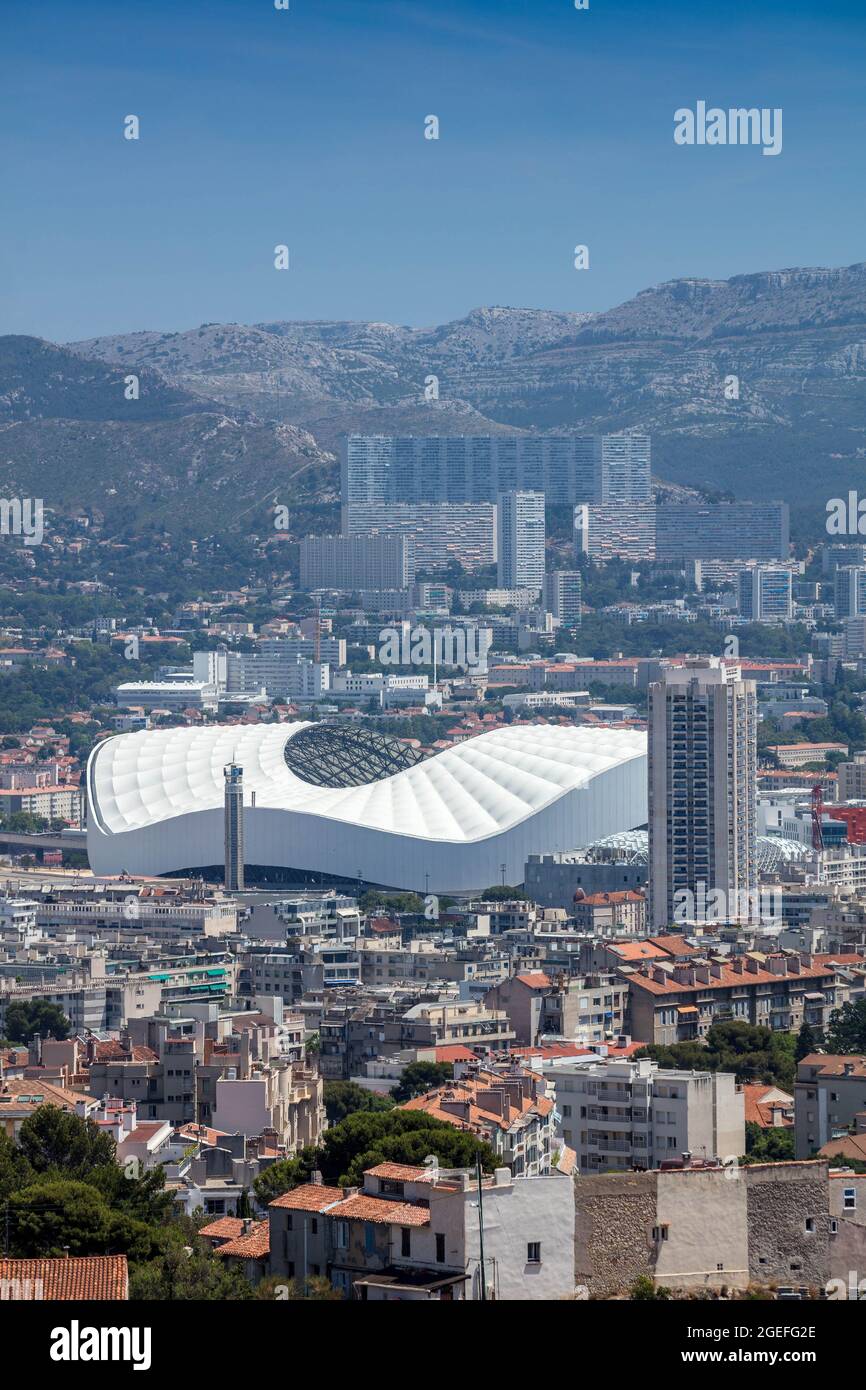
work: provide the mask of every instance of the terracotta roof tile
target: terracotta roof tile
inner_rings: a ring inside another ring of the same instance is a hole
[[[385,1162],[364,1171],[376,1177],[398,1181],[425,1181],[430,1179],[431,1175],[429,1170],[423,1167]]]
[[[199,1229],[198,1235],[208,1238],[221,1238],[233,1240],[242,1233],[244,1224],[243,1219],[236,1217],[224,1216]]]
[[[34,1259],[0,1259],[0,1279],[6,1299],[14,1299],[14,1291],[17,1286],[31,1291],[34,1285],[41,1290],[41,1298],[47,1301],[108,1300],[119,1301],[128,1299],[128,1269],[126,1255],[103,1255],[98,1256]]]
[[[253,1224],[247,1232],[216,1247],[214,1255],[244,1259],[266,1259],[269,1253],[269,1224],[267,1219]]]
[[[421,1226],[430,1224],[430,1208],[403,1202],[385,1200],[362,1193],[344,1200],[332,1214],[342,1219],[361,1220],[379,1224],[394,1224],[402,1226]]]
[[[344,1197],[343,1189],[317,1184],[306,1184],[297,1187],[270,1202],[268,1206],[293,1210],[306,1210],[314,1212],[321,1212]]]

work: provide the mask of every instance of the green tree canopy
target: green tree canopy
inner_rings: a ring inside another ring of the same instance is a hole
[[[416,1061],[406,1066],[398,1083],[391,1089],[390,1094],[397,1103],[403,1103],[443,1084],[453,1078],[453,1066],[449,1063],[443,1063]]]
[[[795,1039],[793,1035],[742,1022],[733,1021],[713,1025],[707,1032],[704,1044],[690,1041],[669,1046],[650,1045],[635,1056],[650,1056],[662,1066],[680,1069],[734,1072],[740,1084],[762,1083],[790,1087],[795,1079]]]
[[[265,1207],[278,1196],[310,1181],[311,1176],[316,1167],[317,1150],[313,1147],[307,1147],[297,1156],[289,1159],[277,1161],[266,1168],[254,1179],[253,1188],[256,1199],[261,1207]]]
[[[776,1127],[764,1128],[753,1122],[747,1122],[745,1126],[746,1136],[746,1155],[741,1159],[744,1164],[756,1163],[792,1161],[795,1157],[793,1127]]]
[[[853,1002],[845,1003],[831,1014],[826,1036],[826,1047],[829,1053],[844,1054],[866,1054],[866,998],[861,998]]]
[[[41,999],[23,1001],[14,1001],[6,1009],[5,1033],[11,1042],[28,1044],[35,1034],[64,1041],[70,1033],[70,1023],[59,1006]]]
[[[423,1112],[395,1109],[385,1113],[358,1112],[324,1133],[318,1153],[318,1166],[326,1183],[353,1186],[361,1186],[364,1169],[386,1161],[420,1166],[429,1155],[435,1155],[441,1166],[451,1168],[474,1167],[479,1154],[485,1171],[493,1171],[496,1165],[495,1154],[490,1146],[473,1135]]]
[[[329,1125],[335,1125],[351,1114],[360,1111],[385,1111],[393,1108],[393,1102],[389,1097],[378,1094],[354,1082],[348,1081],[325,1081],[324,1086],[324,1102],[326,1114]]]
[[[84,1119],[50,1104],[41,1106],[22,1123],[18,1138],[20,1149],[36,1174],[43,1174],[56,1169],[66,1177],[84,1177],[93,1169],[102,1165],[115,1165],[116,1146],[112,1137],[104,1132],[90,1119]]]
[[[795,1053],[795,1061],[799,1063],[804,1057],[814,1052],[821,1042],[821,1034],[812,1029],[808,1023],[804,1022],[798,1032]]]

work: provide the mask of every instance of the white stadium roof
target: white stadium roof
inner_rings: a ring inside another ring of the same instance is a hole
[[[323,729],[331,743],[346,738],[351,761],[367,737],[363,729],[297,723],[146,731],[115,736],[96,746],[88,764],[88,852],[96,873],[166,873],[223,863],[223,768],[232,761],[243,766],[245,858],[248,864],[316,872],[395,887],[469,891],[499,880],[503,863],[507,882],[522,882],[526,854],[582,844],[646,821],[646,734],[631,730],[523,724],[492,731],[393,772],[382,762],[358,785],[324,785],[319,743]],[[303,771],[305,756],[311,760],[303,777],[290,767],[287,758]]]

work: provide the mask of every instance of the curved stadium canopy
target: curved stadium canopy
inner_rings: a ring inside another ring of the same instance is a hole
[[[646,735],[639,731],[522,724],[492,731],[419,761],[412,749],[358,728],[297,722],[293,724],[237,725],[145,731],[114,736],[95,747],[88,762],[88,855],[95,874],[165,874],[223,863],[223,768],[232,761],[243,767],[245,861],[249,865],[318,873],[401,889],[470,892],[501,881],[521,883],[527,854],[575,848],[646,822]]]

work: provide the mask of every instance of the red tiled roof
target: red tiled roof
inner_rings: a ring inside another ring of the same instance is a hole
[[[6,1298],[13,1298],[16,1284],[32,1291],[34,1283],[41,1288],[41,1297],[47,1301],[72,1301],[85,1300],[120,1301],[128,1299],[128,1268],[126,1255],[98,1255],[81,1257],[32,1259],[0,1259],[0,1280],[6,1291]]]
[[[646,902],[645,895],[630,889],[624,890],[600,891],[575,899],[575,903],[581,905],[600,906],[630,902]]]
[[[833,974],[830,967],[802,967],[797,975],[779,975],[759,966],[756,970],[744,969],[741,974],[728,965],[722,965],[718,976],[711,973],[709,980],[692,984],[678,981],[672,976],[663,983],[637,973],[629,974],[629,982],[632,988],[640,988],[656,995],[703,992],[709,989],[731,988],[732,986],[777,983],[781,980],[823,979]]]
[[[244,1224],[243,1219],[236,1217],[224,1216],[199,1229],[198,1235],[208,1238],[222,1238],[230,1240],[234,1239],[242,1233]]]
[[[317,1184],[306,1184],[297,1187],[270,1202],[268,1206],[293,1210],[306,1210],[314,1212],[321,1212],[344,1197],[343,1189]]]
[[[866,1057],[859,1055],[843,1055],[814,1053],[808,1055],[800,1060],[799,1067],[806,1066],[819,1069],[819,1075],[826,1077],[841,1077],[846,1075],[845,1067],[852,1066],[852,1071],[847,1074],[861,1078],[866,1077]]]
[[[515,978],[519,982],[531,988],[546,988],[551,986],[551,980],[544,972],[527,972],[519,974]]]
[[[403,1202],[390,1201],[363,1194],[358,1194],[340,1203],[338,1210],[333,1214],[342,1219],[361,1220],[377,1224],[394,1224],[402,1226],[424,1226],[430,1223],[430,1208]]]
[[[866,1134],[855,1134],[845,1138],[831,1141],[824,1145],[819,1151],[820,1156],[852,1159],[866,1161]]]
[[[744,1118],[746,1123],[753,1123],[762,1128],[774,1127],[776,1123],[776,1113],[781,1109],[793,1109],[794,1101],[790,1093],[780,1092],[777,1087],[764,1084],[745,1084],[738,1088],[744,1097]],[[793,1120],[786,1121],[779,1116],[779,1127],[793,1125]],[[777,1091],[785,1099],[770,1100],[764,1098],[771,1096]]]
[[[463,1045],[454,1044],[435,1047],[435,1059],[437,1063],[452,1063],[456,1061],[476,1061],[478,1055]]]
[[[431,1175],[429,1170],[423,1167],[385,1162],[365,1171],[373,1176],[398,1181],[425,1181],[430,1179]]]
[[[266,1219],[253,1224],[247,1232],[216,1247],[214,1253],[218,1256],[246,1259],[266,1259],[269,1253],[269,1224]]]
[[[866,969],[866,956],[861,955],[854,952],[839,952],[831,953],[813,954],[812,961],[821,965],[837,964],[846,967],[858,966]]]

